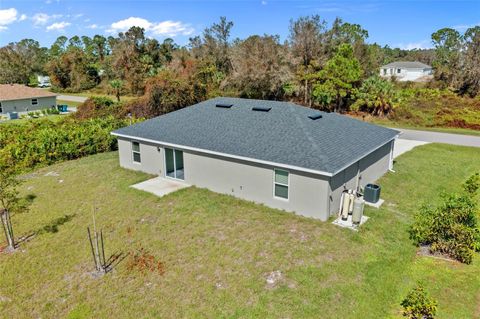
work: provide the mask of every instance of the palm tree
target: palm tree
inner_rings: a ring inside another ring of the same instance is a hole
[[[123,86],[123,81],[118,79],[116,79],[111,81],[110,82],[110,86],[115,90],[115,94],[117,99],[117,102],[121,102],[120,101],[121,90]]]

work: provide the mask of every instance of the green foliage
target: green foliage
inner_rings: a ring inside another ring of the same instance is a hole
[[[117,149],[116,137],[110,135],[111,131],[129,124],[128,120],[117,119],[112,116],[101,118],[96,118],[85,120],[80,120],[69,117],[57,122],[46,120],[29,121],[24,124],[4,126],[0,132],[0,170],[11,169],[25,171],[38,166],[49,165],[59,161],[75,159],[84,156]]]
[[[434,299],[430,298],[428,294],[425,290],[423,286],[419,285],[412,289],[401,303],[401,305],[403,308],[403,316],[407,317],[411,319],[431,319],[435,316],[437,309],[437,303]]]
[[[330,59],[322,70],[316,74],[317,83],[313,87],[313,97],[320,105],[329,109],[342,110],[342,107],[346,105],[345,100],[351,97],[355,87],[358,85],[362,72],[358,60],[354,57],[352,45],[347,44],[340,45],[336,54]]]
[[[479,250],[480,246],[480,232],[477,219],[478,211],[478,203],[475,197],[479,186],[479,180],[478,173],[473,175],[465,182],[464,186],[465,192],[459,195],[455,194],[450,194],[444,195],[442,204],[434,208],[423,206],[418,213],[415,214],[413,223],[410,228],[410,238],[418,245],[430,245],[431,252],[437,252],[445,254],[464,263],[471,264],[474,252]]]
[[[361,86],[355,94],[356,101],[354,103],[351,107],[352,110],[364,111],[376,116],[382,116],[386,115],[392,111],[395,105],[397,98],[397,94],[393,84],[389,81],[382,79],[378,76],[375,75],[370,77],[363,82]]]
[[[97,96],[93,96],[89,98],[84,102],[77,107],[77,112],[73,115],[78,119],[90,119],[90,118],[110,116],[119,117],[123,114],[120,105],[116,103],[108,97]]]
[[[466,180],[463,186],[464,189],[467,193],[472,195],[472,196],[476,194],[480,187],[480,173],[475,173]]]

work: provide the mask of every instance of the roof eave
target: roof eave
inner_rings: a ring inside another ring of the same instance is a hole
[[[262,160],[220,152],[212,151],[204,149],[187,146],[160,141],[128,135],[123,134],[115,132],[111,132],[111,136],[112,135],[119,137],[125,138],[157,144],[177,148],[213,155],[236,159],[251,162],[282,168],[287,169],[320,175],[330,177],[334,175],[333,173],[324,171],[317,170],[286,164]]]

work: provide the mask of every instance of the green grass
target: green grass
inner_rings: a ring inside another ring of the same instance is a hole
[[[92,317],[103,318],[186,318],[197,317],[220,318],[380,318],[401,316],[399,303],[417,281],[422,281],[439,304],[439,318],[473,318],[478,315],[480,295],[480,258],[476,256],[472,266],[418,256],[408,237],[407,228],[413,214],[423,202],[436,203],[440,191],[459,189],[462,182],[472,173],[480,170],[480,157],[478,149],[429,143],[401,156],[395,166],[396,173],[389,173],[381,179],[382,195],[386,202],[381,209],[366,208],[366,215],[372,217],[358,233],[315,220],[301,217],[231,197],[192,187],[160,198],[128,187],[132,184],[147,179],[149,175],[118,168],[117,153],[106,153],[41,169],[25,177],[22,193],[36,196],[29,213],[15,216],[13,221],[17,235],[28,233],[56,223],[58,232],[44,232],[21,246],[21,250],[11,255],[0,255],[0,301],[0,315],[9,318],[88,318]],[[93,205],[97,207],[97,224],[104,229],[107,255],[118,250],[128,252],[142,246],[165,264],[165,275],[128,271],[124,260],[111,274],[95,279],[88,273],[93,269],[85,228],[92,224],[91,215]],[[284,280],[274,288],[266,286],[265,275],[278,269],[284,274]],[[44,176],[50,172],[57,172],[58,176]],[[70,215],[60,224],[59,218]]]

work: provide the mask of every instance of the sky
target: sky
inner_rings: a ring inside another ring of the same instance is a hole
[[[50,46],[59,35],[70,37],[76,35],[92,36],[96,34],[114,35],[135,25],[145,28],[147,36],[162,40],[170,36],[180,45],[187,44],[189,38],[199,34],[222,16],[233,22],[232,37],[244,38],[253,34],[278,34],[282,41],[287,39],[290,20],[307,15],[318,14],[330,25],[337,16],[347,22],[359,24],[369,32],[368,42],[406,49],[431,47],[430,34],[443,27],[452,27],[463,33],[469,26],[480,25],[480,0],[466,1],[391,0],[377,1],[363,0],[311,1],[297,0],[212,0],[208,1],[182,0],[173,1],[155,0],[141,1],[121,0],[0,0],[0,46],[26,38],[32,38],[40,42],[41,46]]]

